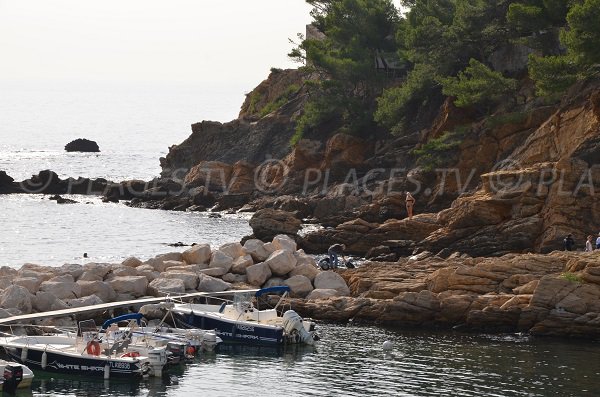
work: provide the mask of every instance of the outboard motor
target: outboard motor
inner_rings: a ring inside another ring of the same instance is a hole
[[[3,379],[3,392],[14,393],[18,386],[23,379],[23,367],[16,365],[6,365],[4,370]]]
[[[186,349],[186,344],[182,342],[171,342],[173,341],[167,343],[167,348],[168,362],[171,364],[177,364],[185,359]]]
[[[302,342],[309,345],[313,345],[315,341],[313,337],[309,331],[305,327],[302,319],[295,311],[291,310],[287,310],[283,315],[283,327],[286,335],[290,335],[297,334],[300,340],[295,342]]]

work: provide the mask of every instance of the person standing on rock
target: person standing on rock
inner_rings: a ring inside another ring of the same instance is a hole
[[[345,263],[346,259],[344,255],[344,250],[345,252],[346,246],[343,244],[335,244],[331,246],[330,246],[328,250],[328,254],[330,259],[330,264],[332,268],[337,268],[339,265],[339,260],[338,256],[341,255]]]
[[[573,238],[572,235],[573,234],[568,234],[566,238],[565,236],[564,243],[564,247],[565,251],[572,251],[575,243]]]
[[[410,192],[406,192],[406,197],[405,202],[409,220],[412,220],[413,215],[413,211],[414,205],[416,200],[415,199],[411,194]]]
[[[594,236],[590,235],[587,238],[586,243],[585,252],[592,252],[594,248],[593,247],[593,237]]]

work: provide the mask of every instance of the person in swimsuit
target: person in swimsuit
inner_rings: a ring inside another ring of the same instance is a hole
[[[413,208],[415,203],[415,199],[411,194],[410,192],[406,192],[406,197],[405,202],[409,220],[412,220],[413,214]]]

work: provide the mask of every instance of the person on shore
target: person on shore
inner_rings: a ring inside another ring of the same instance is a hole
[[[335,244],[331,246],[330,246],[328,250],[328,254],[330,259],[330,264],[333,268],[337,268],[339,265],[339,256],[343,256],[342,257],[345,263],[346,259],[344,255],[344,250],[345,252],[346,246],[343,244]]]
[[[594,236],[591,235],[587,236],[587,237],[585,249],[585,252],[592,252],[594,248],[593,247],[593,237]]]
[[[565,251],[572,251],[575,243],[573,238],[572,235],[573,234],[568,234],[566,238],[565,236],[564,243],[564,247]]]
[[[598,237],[596,240],[596,249],[600,249],[600,234],[599,232]]]
[[[409,220],[412,220],[413,215],[413,211],[414,205],[416,200],[415,199],[411,194],[410,192],[406,192],[406,197],[405,202]]]

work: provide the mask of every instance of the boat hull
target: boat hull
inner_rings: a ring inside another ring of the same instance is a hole
[[[246,322],[238,322],[224,318],[220,318],[207,314],[194,312],[192,313],[183,313],[173,312],[173,314],[178,326],[185,328],[195,328],[207,330],[214,330],[218,337],[222,339],[224,343],[238,343],[267,346],[280,346],[285,344],[284,332],[282,327],[271,326]]]
[[[47,360],[47,365],[43,369],[41,364],[43,351],[29,347],[27,350],[27,357],[25,361],[21,360],[22,348],[18,347],[5,347],[7,354],[14,360],[33,369],[38,369],[50,372],[63,373],[96,377],[104,377],[106,364],[108,363],[110,367],[110,377],[124,377],[141,376],[142,372],[141,366],[141,362],[127,362],[106,358],[93,358],[89,356],[78,357],[71,355],[64,355],[55,353],[51,351],[46,350]]]

